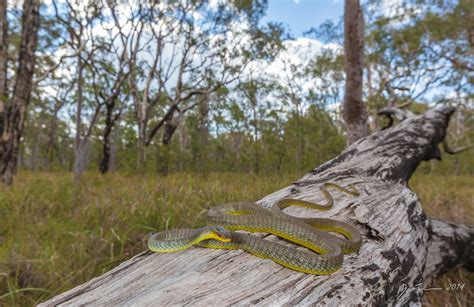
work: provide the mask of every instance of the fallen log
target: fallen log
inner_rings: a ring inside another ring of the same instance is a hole
[[[437,145],[443,141],[450,116],[454,111],[453,107],[443,106],[429,111],[422,115],[410,117],[395,126],[375,133],[354,143],[337,157],[318,167],[291,185],[265,197],[258,203],[267,208],[275,201],[283,197],[299,198],[315,202],[324,200],[319,190],[319,185],[329,181],[345,186],[353,183],[362,194],[355,199],[339,193],[333,193],[335,200],[334,209],[316,215],[350,222],[358,228],[363,236],[363,244],[358,254],[345,255],[343,267],[334,274],[327,276],[316,276],[293,271],[268,260],[258,258],[239,250],[233,251],[192,248],[178,253],[166,254],[143,252],[101,276],[44,302],[39,306],[66,305],[165,305],[169,304],[178,305],[192,304],[201,306],[238,304],[267,305],[306,305],[310,304],[349,305],[362,304],[379,305],[420,304],[424,288],[433,277],[460,266],[474,269],[474,227],[429,219],[425,214],[418,198],[408,185],[408,180],[422,160],[440,159],[441,155]],[[295,216],[310,216],[314,214],[299,208],[289,208],[284,211]],[[271,240],[279,240],[271,235],[267,237]]]

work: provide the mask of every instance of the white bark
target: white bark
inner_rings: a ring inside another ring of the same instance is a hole
[[[423,291],[417,285],[440,273],[461,265],[472,268],[474,228],[427,219],[416,194],[407,186],[407,180],[421,161],[439,157],[438,143],[442,141],[452,108],[444,107],[404,121],[398,125],[356,141],[338,157],[320,166],[290,186],[265,197],[259,203],[267,207],[281,197],[291,197],[314,201],[324,200],[318,188],[322,183],[330,181],[345,186],[353,183],[361,192],[361,196],[353,198],[334,191],[335,208],[317,215],[351,222],[363,233],[363,244],[359,253],[345,256],[343,267],[337,272],[328,276],[316,276],[293,271],[268,260],[264,260],[248,254],[240,250],[232,251],[192,248],[178,253],[166,254],[144,252],[125,262],[107,273],[69,291],[55,297],[39,306],[66,305],[151,305],[155,306],[191,304],[201,306],[220,305],[310,305],[381,305],[420,304]],[[287,213],[302,216],[311,216],[305,209],[289,208]],[[270,235],[270,240],[278,240]]]

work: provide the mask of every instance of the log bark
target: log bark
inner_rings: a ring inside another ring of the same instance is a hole
[[[420,304],[424,285],[437,275],[459,266],[474,267],[474,230],[472,226],[459,225],[431,219],[425,215],[418,197],[409,187],[408,180],[422,160],[440,159],[439,143],[443,140],[450,116],[455,110],[451,107],[439,107],[422,115],[407,119],[395,126],[358,140],[337,157],[318,167],[291,185],[265,197],[258,202],[267,208],[275,201],[283,197],[300,198],[311,201],[322,201],[323,197],[319,191],[319,185],[329,181],[344,185],[354,184],[361,192],[361,196],[354,198],[334,192],[336,207],[316,215],[350,222],[358,228],[363,236],[363,244],[358,254],[345,255],[342,269],[329,276],[316,276],[293,271],[268,260],[261,259],[239,250],[232,251],[192,248],[178,253],[166,254],[144,252],[127,261],[105,274],[45,302],[39,306],[66,305],[182,305],[189,304],[201,306],[218,305],[310,305],[393,305]],[[311,216],[305,209],[289,208],[285,211],[290,215]],[[269,240],[279,240],[268,235]]]

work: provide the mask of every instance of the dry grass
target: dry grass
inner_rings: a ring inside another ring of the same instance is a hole
[[[426,214],[430,217],[438,218],[450,221],[467,224],[474,225],[474,177],[470,176],[448,176],[415,174],[409,183],[410,187],[416,192],[420,199]]]
[[[118,174],[103,176],[87,173],[80,187],[74,187],[70,173],[22,173],[17,176],[13,190],[0,187],[0,279],[0,305],[32,305],[71,288],[107,271],[121,262],[144,249],[146,233],[169,228],[197,227],[204,223],[204,213],[207,208],[221,203],[240,200],[255,200],[290,183],[298,176],[257,176],[245,174],[212,174],[206,175],[175,174],[164,178],[151,175],[128,175]],[[472,224],[472,189],[474,178],[469,177],[417,176],[410,185],[418,192],[429,215]],[[457,305],[461,306],[472,298],[473,276],[463,270],[457,270],[435,281],[435,285],[443,286],[453,282],[467,284],[464,290],[455,292],[429,293],[425,299],[426,304]]]
[[[87,173],[80,188],[74,187],[70,174],[32,173],[22,173],[17,176],[14,188],[10,190],[0,187],[0,289],[0,305],[32,305],[71,288],[107,271],[133,255],[145,249],[144,241],[147,233],[158,230],[201,226],[204,222],[204,214],[207,208],[221,203],[240,200],[255,200],[289,183],[295,177],[274,176],[260,177],[244,174],[211,174],[207,176],[180,174],[171,175],[165,178],[149,175],[123,175],[117,174],[105,176]]]
[[[451,176],[429,175],[415,175],[410,182],[410,186],[417,194],[420,198],[424,209],[428,217],[437,218],[449,221],[472,225],[474,224],[474,177],[470,176]],[[423,304],[427,306],[474,306],[474,273],[470,272],[462,268],[460,268],[441,276],[432,281],[430,287],[444,289],[437,291],[427,291],[423,299]],[[464,285],[462,289],[457,289],[456,285]]]

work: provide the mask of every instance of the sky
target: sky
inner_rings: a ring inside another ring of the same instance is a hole
[[[295,37],[302,37],[304,32],[309,30],[312,27],[316,27],[328,19],[338,22],[343,14],[343,8],[344,4],[343,0],[269,0],[267,12],[265,17],[262,21],[262,23],[266,23],[270,21],[282,22],[286,26],[290,28],[290,33]]]

